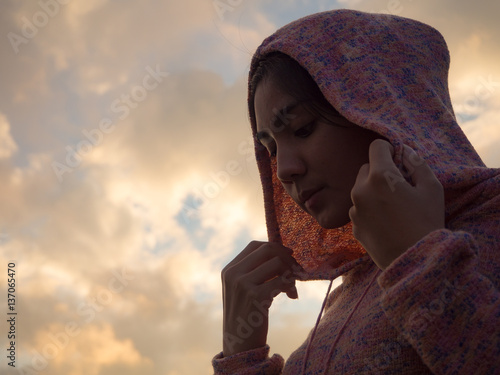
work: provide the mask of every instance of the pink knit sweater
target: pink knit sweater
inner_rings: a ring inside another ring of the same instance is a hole
[[[269,356],[269,346],[224,358],[219,354],[213,358],[214,374],[500,374],[500,170],[486,168],[456,122],[448,92],[447,79],[449,60],[448,50],[442,36],[431,27],[405,18],[343,10],[314,14],[287,25],[265,40],[253,57],[250,73],[251,78],[260,58],[270,52],[280,51],[295,59],[309,72],[330,104],[351,122],[379,133],[391,142],[396,150],[395,163],[401,167],[402,145],[407,144],[426,160],[444,187],[446,204],[446,229],[433,232],[423,238],[398,258],[382,273],[352,236],[350,225],[332,230],[322,229],[287,196],[276,177],[275,168],[264,150],[256,144],[256,154],[263,185],[269,239],[293,249],[295,257],[307,271],[304,279],[333,279],[343,274],[343,283],[328,296],[322,318],[306,340],[285,362],[280,355]],[[252,128],[255,133],[255,119],[251,118]]]

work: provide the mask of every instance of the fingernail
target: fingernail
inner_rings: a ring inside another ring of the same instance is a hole
[[[404,145],[404,149],[406,150],[408,154],[406,155],[412,164],[412,165],[417,166],[421,165],[424,161],[423,159],[414,149],[407,145]]]
[[[411,152],[415,152],[411,147],[405,144],[403,146],[405,150],[411,153]]]

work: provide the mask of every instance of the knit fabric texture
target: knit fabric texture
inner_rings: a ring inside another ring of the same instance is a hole
[[[395,147],[394,163],[402,169],[403,144],[410,146],[426,161],[444,188],[446,228],[427,235],[398,258],[370,285],[370,280],[379,270],[353,236],[351,225],[335,229],[323,229],[288,196],[276,175],[276,166],[265,148],[256,141],[255,150],[263,188],[269,241],[278,242],[292,249],[297,260],[306,270],[303,279],[332,279],[344,274],[343,284],[331,293],[311,347],[311,354],[305,366],[307,374],[432,374],[500,374],[500,294],[500,170],[486,167],[456,122],[448,90],[449,51],[441,34],[433,28],[420,22],[396,16],[345,10],[334,10],[311,15],[288,24],[263,41],[252,58],[249,75],[251,79],[261,59],[275,51],[287,54],[307,70],[329,103],[352,123],[380,134]],[[267,357],[268,347],[226,358],[216,356],[213,362],[216,375],[230,368],[233,374],[300,374],[308,340],[287,361],[284,367],[279,356]],[[254,136],[256,132],[255,117],[250,119]],[[256,355],[266,359],[255,362]]]
[[[447,217],[461,208],[461,196],[470,187],[497,173],[486,168],[456,122],[448,91],[447,79],[450,58],[446,44],[439,32],[427,25],[401,17],[344,10],[335,10],[311,15],[288,24],[266,39],[254,54],[249,73],[251,78],[260,59],[270,52],[278,51],[289,55],[308,71],[329,103],[351,122],[376,132],[388,139],[395,148],[395,163],[402,168],[403,143],[408,145],[427,161],[444,187],[446,194]],[[329,278],[331,269],[346,265],[365,254],[364,250],[352,235],[351,225],[333,230],[322,229],[311,216],[300,209],[285,191],[276,175],[276,168],[266,149],[255,142],[256,155],[264,192],[266,218],[269,240],[280,243],[294,250],[295,257],[309,273],[309,278]],[[250,118],[254,136],[256,131],[255,118]]]

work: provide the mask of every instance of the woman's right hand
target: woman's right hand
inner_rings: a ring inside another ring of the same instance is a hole
[[[268,327],[268,311],[274,297],[283,291],[292,299],[298,298],[297,290],[295,286],[296,272],[303,270],[292,256],[292,250],[276,243],[253,241],[238,255],[222,270],[223,304],[224,315],[223,322],[223,353],[225,357],[245,351],[266,346]]]

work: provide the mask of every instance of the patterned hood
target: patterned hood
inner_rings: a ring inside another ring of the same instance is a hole
[[[264,40],[252,58],[249,76],[250,81],[261,58],[271,52],[278,51],[288,55],[306,69],[330,104],[342,115],[354,124],[376,132],[391,142],[395,149],[394,160],[397,166],[402,167],[403,144],[408,145],[427,161],[445,189],[447,223],[474,200],[473,188],[500,172],[486,167],[456,122],[448,90],[449,51],[440,33],[428,25],[401,17],[347,10],[334,10],[311,15],[288,24]],[[350,224],[336,229],[323,229],[288,196],[276,176],[276,168],[265,149],[256,141],[255,148],[263,189],[269,241],[280,243],[294,250],[294,256],[307,272],[303,279],[331,279],[343,273],[367,257],[366,252],[353,236]],[[255,117],[250,119],[254,137],[256,132]],[[249,106],[253,106],[253,100],[249,96]]]

